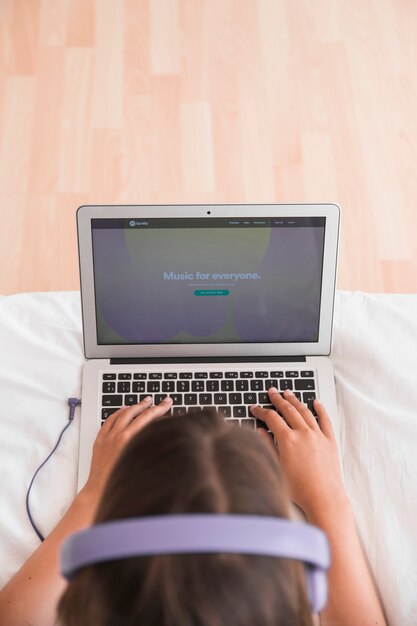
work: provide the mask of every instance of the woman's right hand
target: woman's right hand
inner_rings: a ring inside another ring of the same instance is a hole
[[[343,483],[336,441],[330,419],[323,405],[318,401],[314,400],[314,407],[318,417],[318,423],[310,410],[289,390],[285,390],[283,398],[276,388],[270,388],[269,393],[270,400],[276,410],[252,406],[251,411],[255,417],[265,422],[270,430],[274,433],[277,442],[279,462],[286,476],[292,501],[302,509],[308,518],[324,508],[328,510],[345,503],[347,498]]]

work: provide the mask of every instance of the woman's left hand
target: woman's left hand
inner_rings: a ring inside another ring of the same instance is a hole
[[[164,415],[172,406],[172,399],[167,397],[158,405],[152,406],[152,397],[148,397],[136,405],[121,408],[108,418],[100,430],[94,443],[90,473],[84,489],[92,496],[99,499],[108,477],[121,452],[130,440],[151,421]]]

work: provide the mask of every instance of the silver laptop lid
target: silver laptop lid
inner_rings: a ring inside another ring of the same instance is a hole
[[[235,357],[325,355],[330,353],[340,216],[340,208],[335,204],[310,205],[245,205],[83,206],[78,209],[77,216],[85,354],[87,358]]]

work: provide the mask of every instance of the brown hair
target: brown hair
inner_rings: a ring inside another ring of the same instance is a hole
[[[312,619],[307,599],[303,564],[292,560],[269,557],[227,554],[189,554],[137,557],[89,566],[78,573],[61,598],[58,611],[61,624],[69,626],[311,626]],[[96,523],[116,519],[173,513],[233,513],[289,517],[289,500],[285,483],[272,447],[258,435],[243,428],[232,428],[217,414],[204,412],[157,420],[150,424],[129,443],[111,474],[96,515]]]

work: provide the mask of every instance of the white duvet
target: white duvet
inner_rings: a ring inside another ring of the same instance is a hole
[[[376,295],[357,292],[337,292],[335,311],[332,359],[334,365],[341,427],[339,434],[347,491],[352,502],[360,535],[386,611],[390,626],[417,626],[417,295]],[[25,508],[26,488],[35,469],[53,447],[68,415],[67,397],[80,397],[83,357],[80,303],[79,292],[22,294],[0,298],[0,580],[1,587],[39,544],[27,518]],[[31,498],[33,514],[43,533],[48,533],[69,505],[76,492],[79,416],[77,409],[76,418],[65,434],[58,451],[38,476]]]

